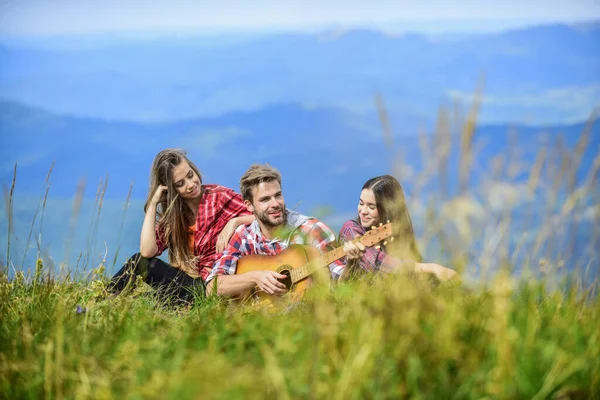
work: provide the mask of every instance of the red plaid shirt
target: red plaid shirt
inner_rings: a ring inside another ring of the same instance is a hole
[[[214,263],[218,258],[216,251],[216,245],[218,236],[227,223],[233,218],[238,216],[251,215],[244,203],[242,197],[231,189],[219,185],[209,184],[207,185],[202,185],[202,196],[198,208],[195,227],[194,240],[194,255],[198,257],[197,263],[198,273],[204,281],[207,278]],[[168,247],[168,243],[163,236],[157,225],[156,232],[156,241],[158,248],[157,256],[163,253]]]
[[[243,256],[252,254],[269,255],[276,255],[292,244],[311,245],[316,248],[323,254],[336,248],[337,244],[334,232],[328,226],[314,218],[309,217],[299,226],[289,225],[290,217],[302,219],[303,215],[293,211],[287,210],[289,234],[283,238],[268,239],[262,234],[257,219],[251,224],[238,227],[221,256],[215,264],[207,280],[208,284],[216,275],[232,275],[236,273],[238,260]],[[332,279],[337,280],[342,274],[345,264],[339,259],[329,265]]]

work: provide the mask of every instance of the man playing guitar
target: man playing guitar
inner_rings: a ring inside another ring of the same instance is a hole
[[[274,256],[294,245],[307,245],[316,248],[321,255],[334,250],[337,246],[335,233],[324,223],[314,218],[286,209],[281,186],[281,174],[274,168],[267,164],[263,165],[252,165],[240,179],[240,191],[247,208],[254,214],[255,220],[249,225],[241,225],[234,233],[221,256],[215,263],[207,280],[207,292],[230,297],[237,297],[255,289],[270,295],[283,295],[287,290],[287,286],[282,282],[287,276],[272,270],[252,270],[242,273],[238,272],[238,262],[243,256],[256,255]],[[356,260],[365,252],[351,242],[347,242],[343,248],[347,260]],[[331,278],[336,281],[342,274],[345,265],[339,258],[328,265]]]

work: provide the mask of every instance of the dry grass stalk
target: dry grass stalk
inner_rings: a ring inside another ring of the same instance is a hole
[[[25,261],[34,227],[36,219],[42,205],[45,207],[46,202],[49,189],[49,180],[53,169],[56,162],[53,162],[47,174],[44,184],[43,194],[40,199],[36,208],[31,224],[22,260],[21,265],[22,268],[25,268]],[[40,249],[38,241],[38,255]],[[41,227],[40,232],[41,234]]]
[[[134,184],[133,181],[130,185],[129,189],[124,205],[123,215],[121,221],[120,229],[118,234],[117,245],[113,262],[113,267],[116,265],[120,251],[120,247],[121,247],[120,243],[127,213],[129,207],[131,196]]]
[[[78,219],[82,204],[85,191],[86,182],[86,178],[81,178],[77,185],[76,191],[73,202],[72,209],[71,217],[69,223],[69,233],[66,239],[65,254],[65,262],[68,266],[72,243],[74,237]]]
[[[11,185],[10,191],[4,187],[3,188],[6,206],[7,219],[8,223],[7,248],[6,268],[8,268],[11,261],[10,257],[11,243],[11,236],[14,230],[13,223],[13,212],[12,208],[14,196],[14,190],[16,183],[17,165],[16,161],[13,172],[13,177]]]
[[[460,182],[460,189],[461,193],[467,192],[469,176],[472,160],[472,155],[471,151],[480,107],[483,95],[484,82],[484,76],[482,75],[478,84],[473,103],[469,112],[466,122],[463,127],[461,137],[461,160],[459,176]]]

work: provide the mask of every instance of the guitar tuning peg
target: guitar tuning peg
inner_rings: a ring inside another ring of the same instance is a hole
[[[374,230],[377,228],[374,226],[372,226],[371,229]]]
[[[378,251],[381,247],[380,245],[376,245],[375,247]]]
[[[387,243],[389,242],[385,241],[383,243],[384,246],[388,244]]]
[[[379,225],[380,227],[383,226],[383,223],[380,223]]]
[[[392,237],[394,236],[390,237],[390,241],[394,241],[394,237]]]
[[[388,225],[390,222],[390,220],[387,220]]]

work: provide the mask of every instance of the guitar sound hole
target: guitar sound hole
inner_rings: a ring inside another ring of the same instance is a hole
[[[279,271],[280,274],[285,275],[285,278],[281,279],[280,278],[280,282],[284,283],[284,284],[289,292],[290,288],[291,290],[292,284],[291,274],[290,270],[284,270],[286,269]]]

